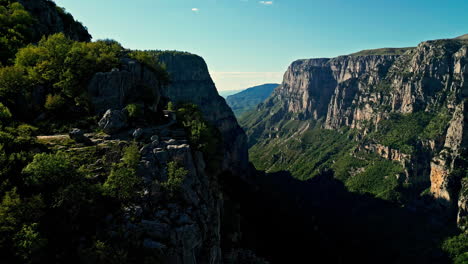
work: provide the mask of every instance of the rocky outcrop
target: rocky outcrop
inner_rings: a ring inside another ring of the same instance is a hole
[[[223,169],[228,170],[237,175],[246,171],[248,164],[247,141],[245,133],[239,125],[232,111],[226,103],[224,99],[219,95],[208,71],[207,65],[201,57],[186,53],[163,52],[158,57],[160,62],[165,64],[170,75],[171,84],[163,88],[162,95],[166,97],[171,101],[176,102],[194,103],[199,106],[204,115],[205,119],[218,128],[222,135],[224,148],[223,150],[224,156]]]
[[[57,6],[53,1],[47,0],[18,0],[25,8],[29,12],[35,17],[37,21],[32,29],[33,33],[33,40],[38,41],[45,35],[49,35],[57,33],[63,33],[71,39],[78,41],[90,41],[91,37],[86,28],[79,22],[75,21],[72,15],[68,13],[62,8]]]
[[[205,172],[205,163],[202,153],[192,150],[186,139],[176,139],[171,135],[180,135],[179,132],[169,130],[165,140],[155,141],[144,145],[140,151],[142,156],[138,173],[144,178],[146,199],[147,203],[143,205],[139,215],[144,216],[141,222],[136,224],[135,228],[141,229],[145,234],[144,246],[148,248],[164,249],[164,263],[221,263],[220,233],[222,200],[216,181]],[[161,183],[168,181],[167,167],[168,162],[176,162],[187,171],[179,190],[176,191],[177,196],[172,197],[166,202],[161,201]],[[147,131],[146,135],[161,135],[161,131],[157,130]]]
[[[153,71],[135,60],[125,58],[121,60],[121,65],[120,69],[115,68],[110,72],[100,73],[96,73],[88,85],[88,92],[96,113],[101,114],[109,109],[117,110],[121,109],[130,103],[140,103],[145,104],[156,113],[161,95],[160,88],[160,84],[156,75]]]
[[[455,167],[456,163],[463,151],[467,146],[467,130],[466,123],[467,119],[466,112],[466,102],[459,104],[456,108],[446,134],[444,147],[433,159],[431,163],[431,172],[430,176],[431,182],[431,192],[435,198],[445,201],[449,205],[455,206],[458,198],[457,190],[453,187],[458,185],[453,182],[461,180],[451,174]],[[464,207],[464,201],[459,206]]]
[[[105,113],[101,119],[98,124],[99,126],[104,132],[108,134],[112,134],[116,133],[120,131],[128,126],[127,121],[127,117],[125,112],[121,110],[113,110],[109,109],[109,110],[105,112]]]

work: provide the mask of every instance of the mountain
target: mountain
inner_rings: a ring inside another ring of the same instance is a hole
[[[266,101],[260,104],[256,109],[245,114],[240,120],[249,138],[251,160],[257,169],[271,173],[287,171],[295,178],[303,181],[326,174],[343,183],[347,190],[354,193],[369,195],[420,212],[431,211],[430,220],[439,218],[449,226],[458,223],[461,234],[453,240],[466,241],[466,228],[467,206],[466,202],[467,164],[467,110],[468,42],[462,38],[421,42],[417,47],[394,50],[384,49],[362,52],[330,59],[325,58],[299,60],[292,63],[285,74],[283,82]]]
[[[0,256],[3,263],[103,263],[265,263],[237,241],[241,234],[239,212],[234,209],[237,205],[227,195],[224,178],[233,178],[240,181],[249,177],[249,168],[246,136],[226,102],[218,93],[202,57],[186,52],[166,51],[138,51],[126,49],[114,40],[89,41],[91,37],[84,26],[50,0],[27,1],[0,1],[4,15],[12,15],[0,22],[2,33],[8,34],[0,42],[0,182]]]
[[[218,94],[224,98],[226,98],[231,95],[241,92],[243,90],[221,90],[217,92],[220,93]]]
[[[243,113],[248,111],[256,107],[260,103],[264,101],[273,91],[279,84],[265,84],[253,87],[252,87],[242,91],[236,94],[228,96],[226,99],[227,104],[230,106],[234,113],[237,117],[241,116]]]

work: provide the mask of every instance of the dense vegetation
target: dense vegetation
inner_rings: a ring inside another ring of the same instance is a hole
[[[108,143],[91,146],[58,136],[39,140],[36,136],[40,133],[64,132],[75,125],[88,130],[94,129],[97,119],[88,98],[87,85],[96,72],[105,72],[120,66],[122,57],[127,56],[138,60],[149,67],[168,83],[170,78],[164,68],[144,52],[124,50],[118,42],[110,40],[83,42],[72,40],[63,33],[44,36],[34,44],[32,25],[39,22],[16,1],[2,0],[0,4],[0,215],[0,257],[3,263],[43,263],[49,261],[61,263],[153,263],[158,261],[160,252],[156,250],[149,251],[142,246],[141,231],[125,228],[127,223],[138,219],[129,219],[128,208],[141,201],[142,178],[136,174],[140,156],[138,143]],[[168,183],[155,183],[166,186],[161,191],[166,198],[173,200],[187,171],[177,163],[168,163]],[[140,105],[131,103],[125,107],[130,123],[146,118]],[[72,16],[57,6],[58,13],[70,30],[75,23]],[[203,136],[205,131],[201,126],[197,131]],[[199,142],[200,149],[206,147]]]
[[[364,50],[354,53],[353,53],[348,56],[362,56],[381,55],[401,55],[407,51],[414,49],[413,47],[409,47],[407,48],[384,48],[378,49]]]
[[[29,43],[32,39],[32,32],[31,27],[34,23],[34,19],[24,8],[20,3],[10,0],[1,0],[0,3],[0,65],[5,65],[10,64],[18,49]]]

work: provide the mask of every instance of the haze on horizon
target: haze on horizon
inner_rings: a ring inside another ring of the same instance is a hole
[[[219,90],[238,90],[264,83],[280,83],[284,72],[292,61],[303,58],[330,57],[352,53],[360,50],[387,47],[403,47],[414,46],[425,40],[455,37],[468,33],[468,20],[466,16],[468,0],[449,0],[445,1],[427,0],[385,0],[381,1],[363,0],[281,0],[265,1],[243,0],[139,0],[132,1],[114,0],[93,1],[89,0],[54,0],[57,4],[64,7],[87,27],[95,40],[109,38],[117,40],[127,48],[140,49],[180,50],[198,54],[206,60],[211,74]]]

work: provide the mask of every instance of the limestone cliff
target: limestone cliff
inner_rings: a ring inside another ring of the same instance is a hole
[[[303,142],[309,130],[318,125],[323,129],[337,131],[342,134],[344,130],[356,131],[353,141],[357,144],[355,152],[362,151],[376,154],[386,159],[398,162],[404,169],[403,177],[398,176],[401,181],[414,186],[429,187],[433,197],[450,207],[457,207],[460,177],[451,176],[466,146],[466,97],[468,93],[468,86],[466,79],[468,75],[467,56],[468,43],[462,39],[425,41],[414,48],[405,49],[403,54],[356,55],[344,56],[331,59],[314,59],[294,61],[285,73],[283,82],[265,102],[241,121],[247,132],[255,156],[263,156],[258,163],[273,169],[284,160],[288,160],[286,150],[269,158],[266,149],[277,149],[282,145],[291,147],[299,138]],[[336,156],[328,163],[324,162],[329,158],[323,158],[320,164],[332,164],[337,160],[336,151],[329,154]],[[389,132],[397,124],[409,132],[397,131]],[[403,143],[397,141],[403,138],[407,141]],[[271,140],[273,134],[277,140]]]
[[[208,71],[207,65],[201,57],[190,54],[165,52],[158,54],[159,61],[165,64],[170,76],[171,84],[162,89],[162,95],[174,102],[186,102],[193,103],[199,106],[207,120],[213,123],[219,130],[223,136],[224,154],[223,168],[237,174],[241,174],[246,171],[248,164],[247,142],[245,133],[239,125],[232,111],[224,99],[218,93]]]
[[[127,232],[142,234],[140,243],[147,249],[156,252],[161,252],[162,263],[223,263],[226,258],[232,259],[245,258],[243,250],[221,248],[221,228],[234,220],[228,219],[222,220],[222,214],[236,214],[232,212],[226,212],[224,196],[219,181],[222,173],[228,171],[235,177],[243,177],[248,163],[246,137],[223,98],[219,96],[208,72],[207,66],[201,57],[187,53],[159,52],[159,61],[165,64],[170,75],[170,85],[164,86],[156,73],[146,65],[133,59],[122,58],[120,66],[109,72],[95,74],[88,86],[88,93],[96,115],[101,115],[106,112],[99,123],[104,132],[111,134],[111,139],[127,144],[132,140],[139,145],[141,158],[137,176],[143,178],[144,183],[140,202],[127,207],[128,219],[142,219],[137,222],[129,220],[127,224]],[[162,101],[192,103],[198,105],[206,121],[212,124],[220,131],[223,144],[222,170],[207,170],[207,164],[214,161],[191,145],[184,129],[177,127],[177,120],[169,114],[163,117],[162,113],[165,106]],[[165,197],[162,183],[168,181],[168,164],[175,161],[188,172],[182,183],[180,194],[176,197]],[[129,104],[139,104],[152,111],[151,115],[157,117],[161,124],[157,126],[140,123],[129,124],[125,107]],[[100,141],[94,135],[90,135],[93,141]],[[110,141],[106,138],[103,143]]]

